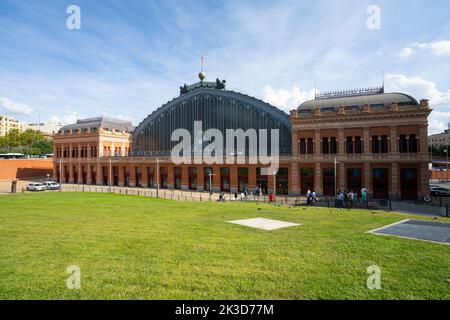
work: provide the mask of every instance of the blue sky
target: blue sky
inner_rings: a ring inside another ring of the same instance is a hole
[[[315,80],[319,90],[345,89],[379,85],[384,71],[387,91],[400,91],[414,95],[417,99],[429,98],[435,110],[430,118],[430,134],[444,130],[450,120],[450,7],[448,1],[349,0],[309,1],[180,1],[104,0],[100,1],[28,0],[0,0],[0,114],[8,114],[24,121],[59,120],[67,123],[79,118],[106,115],[132,120],[136,124],[157,108],[178,95],[180,84],[197,82],[201,52],[205,54],[205,69],[209,80],[226,79],[228,88],[258,97],[288,111],[313,95]],[[81,8],[81,30],[70,30],[66,28],[67,7],[74,4]],[[380,7],[381,28],[377,30],[367,28],[367,9],[371,4]]]

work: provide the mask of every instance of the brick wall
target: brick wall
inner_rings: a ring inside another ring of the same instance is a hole
[[[53,159],[28,159],[6,160],[1,159],[0,162],[0,180],[15,179],[22,179],[38,177],[44,177],[49,173],[51,177],[53,173]]]

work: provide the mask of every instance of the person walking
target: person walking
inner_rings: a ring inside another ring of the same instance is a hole
[[[368,192],[369,191],[365,188],[362,188],[361,191],[361,196],[362,204],[366,204],[368,200],[367,198]]]
[[[316,191],[315,193],[314,189],[311,193],[311,202],[313,203],[317,203],[318,199],[317,201]]]
[[[348,192],[347,199],[347,208],[348,210],[353,209],[353,199],[354,195],[353,190],[351,190]]]
[[[343,209],[344,203],[344,195],[342,191],[340,189],[339,191],[336,198],[337,198],[337,206],[339,209]]]

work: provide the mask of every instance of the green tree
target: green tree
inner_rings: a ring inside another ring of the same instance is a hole
[[[29,155],[40,155],[50,153],[52,152],[52,142],[45,139],[45,138],[40,132],[29,129],[21,133],[17,130],[12,130],[4,137],[0,137],[0,153],[6,153],[10,152],[17,153],[23,153]]]

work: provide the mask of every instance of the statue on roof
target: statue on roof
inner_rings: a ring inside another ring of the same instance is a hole
[[[220,81],[217,77],[216,82],[215,89],[224,90],[225,90],[226,86],[226,80],[224,80]]]
[[[186,94],[188,91],[187,85],[185,83],[183,87],[182,85],[180,88],[180,95]]]

